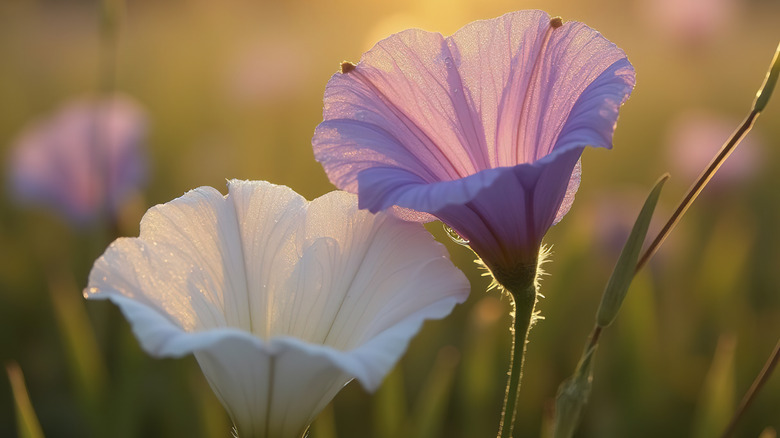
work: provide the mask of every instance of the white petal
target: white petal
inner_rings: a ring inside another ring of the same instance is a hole
[[[243,328],[265,339],[273,335],[272,327],[281,316],[280,302],[285,300],[284,285],[300,255],[299,229],[302,223],[307,202],[302,196],[285,186],[279,186],[263,181],[246,181],[230,180],[229,185],[229,197],[234,205],[242,244],[243,260],[239,263],[245,266],[246,278],[246,286],[239,300],[241,308],[248,311],[249,322]]]
[[[311,202],[307,213],[306,237],[314,242],[308,249],[300,263],[315,267],[303,269],[309,274],[303,277],[310,283],[329,286],[321,289],[300,287],[306,283],[299,281],[296,295],[303,292],[309,296],[298,300],[297,312],[287,312],[287,316],[296,318],[288,324],[293,328],[287,333],[314,343],[320,343],[342,351],[351,350],[352,355],[333,359],[368,389],[375,389],[401,356],[411,338],[418,330],[425,319],[441,318],[449,314],[456,303],[462,302],[468,297],[469,285],[464,275],[452,265],[443,246],[434,240],[422,225],[403,221],[388,214],[375,215],[357,208],[356,197],[345,192],[332,192]]]
[[[230,181],[227,198],[210,188],[201,188],[167,204],[152,208],[143,218],[140,238],[116,240],[93,266],[87,298],[110,298],[124,313],[144,349],[156,357],[176,357],[193,352],[216,394],[229,412],[242,436],[298,438],[315,416],[351,378],[358,378],[366,389],[374,390],[397,361],[425,319],[446,317],[456,303],[464,301],[470,288],[464,275],[451,264],[443,247],[419,224],[401,221],[387,214],[374,215],[358,209],[356,196],[336,191],[309,203],[290,189],[263,182]]]
[[[228,411],[241,437],[299,438],[314,418],[352,377],[334,363],[334,358],[344,354],[328,348],[307,344],[293,338],[278,338],[270,342],[265,342],[247,333],[233,329],[216,329],[195,333],[184,332],[160,313],[131,299],[115,295],[110,299],[117,304],[133,327],[134,333],[146,351],[158,357],[178,357],[190,353],[194,353],[208,381],[218,398]]]
[[[236,290],[245,289],[240,240],[236,228],[221,226],[227,222],[236,222],[235,213],[218,191],[207,187],[194,190],[171,202],[151,208],[142,219],[140,237],[136,239],[119,239],[112,244],[101,258],[97,260],[90,275],[90,293],[120,294],[154,307],[171,317],[179,326],[188,331],[227,326],[240,327],[243,320],[249,320],[245,311],[243,315],[236,306],[224,306]]]
[[[228,406],[233,420],[241,437],[290,438],[300,438],[307,427],[336,394],[351,378],[329,360],[326,356],[318,354],[317,348],[293,339],[278,339],[259,348],[251,339],[231,338],[219,343],[212,348],[194,353],[208,380],[223,405]]]

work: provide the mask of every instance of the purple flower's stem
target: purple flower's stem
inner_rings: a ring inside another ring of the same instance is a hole
[[[520,385],[524,360],[527,336],[533,316],[537,292],[533,275],[526,284],[522,284],[517,288],[504,287],[512,298],[513,312],[513,323],[511,329],[513,336],[513,341],[510,353],[510,361],[509,376],[499,428],[498,438],[511,438],[516,416],[516,407],[519,396]]]

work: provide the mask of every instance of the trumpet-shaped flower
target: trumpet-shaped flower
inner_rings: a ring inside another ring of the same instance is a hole
[[[121,308],[143,348],[155,357],[178,357],[193,353],[216,395],[228,411],[241,437],[300,438],[309,424],[345,384],[355,377],[368,390],[375,390],[399,358],[425,319],[442,318],[468,296],[467,278],[448,260],[446,252],[419,224],[406,223],[390,215],[359,211],[354,195],[335,191],[310,202],[288,188],[266,182],[229,181],[226,197],[211,187],[198,188],[173,201],[150,209],[141,222],[140,238],[118,238],[94,264],[85,297],[110,300]]]
[[[359,206],[375,212],[391,208],[406,219],[427,220],[437,217],[467,240],[500,282],[510,281],[517,271],[535,265],[544,233],[567,213],[580,182],[579,158],[585,146],[610,148],[619,108],[627,98],[635,82],[634,70],[622,50],[589,27],[577,22],[563,23],[541,11],[519,11],[495,19],[473,22],[449,37],[420,30],[407,30],[389,37],[364,54],[357,66],[346,63],[329,81],[325,91],[323,120],[312,137],[315,155],[337,187],[359,194]]]
[[[98,99],[79,99],[69,102],[53,115],[32,123],[18,138],[10,163],[11,183],[16,196],[21,200],[45,205],[63,213],[68,219],[80,224],[87,223],[104,211],[115,214],[127,196],[144,182],[146,174],[146,161],[142,148],[146,130],[146,118],[140,106],[126,96]]]

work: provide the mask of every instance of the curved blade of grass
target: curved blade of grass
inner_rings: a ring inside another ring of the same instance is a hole
[[[432,369],[418,396],[412,416],[412,430],[406,435],[415,438],[426,438],[442,436],[443,427],[454,379],[456,366],[459,361],[459,352],[453,347],[443,347],[438,353]]]
[[[379,389],[373,397],[373,418],[374,432],[372,436],[379,438],[395,438],[399,436],[400,428],[408,422],[408,411],[404,386],[404,379],[402,367],[399,363],[392,372],[387,376]]]
[[[91,416],[91,421],[100,422],[99,408],[108,380],[106,368],[86,310],[84,301],[73,277],[65,271],[49,273],[49,289],[55,315],[74,380],[81,401],[84,405],[84,411]]]
[[[6,365],[6,369],[13,393],[17,422],[18,438],[43,438],[44,436],[40,425],[30,400],[26,387],[22,371],[17,362],[13,362]]]
[[[735,378],[734,373],[735,363],[736,337],[729,335],[725,335],[720,338],[708,372],[705,378],[697,403],[690,436],[694,438],[704,438],[715,437],[726,427],[730,414],[734,410],[735,389]]]

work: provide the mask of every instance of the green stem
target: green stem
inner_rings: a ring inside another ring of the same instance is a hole
[[[771,62],[770,68],[753,104],[753,108],[743,122],[726,143],[691,187],[670,218],[639,260],[637,264],[635,272],[639,271],[651,258],[699,194],[715,174],[720,167],[752,128],[757,118],[766,106],[780,76],[780,43]]]
[[[511,297],[514,313],[513,322],[511,330],[514,336],[510,354],[510,361],[509,376],[503,409],[499,426],[498,438],[511,438],[516,416],[516,407],[518,400],[524,362],[525,350],[527,337],[533,316],[537,293],[533,275],[526,281],[517,288],[504,287]]]
[[[761,371],[742,400],[738,408],[722,436],[722,438],[728,438],[732,436],[736,428],[736,424],[750,405],[759,391],[765,384],[780,361],[780,340],[779,340],[772,354],[769,358]]]

